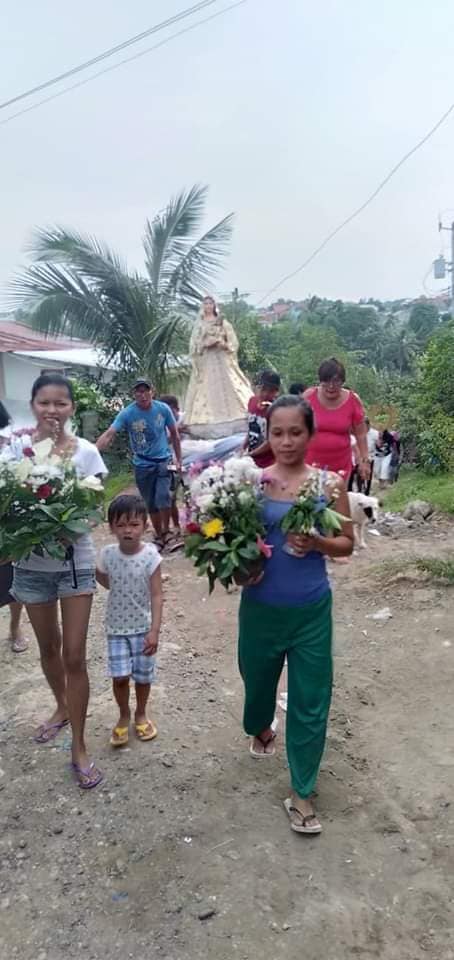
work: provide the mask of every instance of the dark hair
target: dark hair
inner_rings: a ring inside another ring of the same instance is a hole
[[[166,395],[159,397],[159,401],[165,404],[171,408],[175,408],[179,409],[179,403],[177,397],[173,395]]]
[[[61,387],[66,389],[72,403],[75,404],[75,396],[72,382],[67,378],[58,373],[47,373],[38,377],[33,384],[31,394],[31,401],[33,402],[38,392],[43,388],[49,386],[54,386]]]
[[[130,518],[135,517],[143,518],[145,525],[148,518],[147,506],[141,496],[134,494],[120,494],[111,501],[108,508],[108,522],[110,527],[122,517]]]
[[[318,370],[319,382],[327,382],[334,379],[339,379],[344,384],[346,377],[346,373],[344,365],[334,357],[333,357],[322,362]]]
[[[268,416],[268,428],[270,428],[273,414],[279,409],[298,408],[302,415],[307,429],[310,436],[313,436],[315,429],[315,425],[313,409],[307,401],[294,395],[284,395],[275,400],[270,408]]]
[[[0,429],[3,429],[9,425],[10,419],[9,415],[6,409],[0,400]]]
[[[304,393],[305,389],[305,384],[302,382],[293,382],[290,386],[288,391],[289,395],[299,396],[300,394]]]
[[[204,301],[209,300],[212,302],[214,315],[217,317],[219,316],[219,311],[214,297],[208,294],[203,297],[202,302],[202,306],[203,306]]]
[[[257,382],[258,387],[267,387],[272,388],[279,389],[281,384],[281,379],[279,375],[273,370],[268,369],[261,372],[258,377]]]

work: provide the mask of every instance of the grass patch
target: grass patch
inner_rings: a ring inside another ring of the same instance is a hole
[[[444,559],[429,557],[412,558],[408,557],[394,558],[387,558],[371,567],[369,572],[375,580],[390,584],[394,581],[405,579],[416,582],[419,580],[420,585],[430,582],[437,582],[446,585],[454,585],[454,557],[448,556]],[[418,574],[422,574],[424,576],[418,578]]]
[[[385,509],[395,512],[403,511],[410,500],[419,499],[428,501],[434,505],[435,509],[444,513],[454,515],[454,486],[453,477],[449,474],[430,474],[414,468],[407,467],[402,469],[398,482],[381,495]]]
[[[134,484],[134,479],[133,474],[129,471],[125,470],[114,474],[109,474],[104,484],[105,494],[106,505],[126,488]]]
[[[454,584],[454,558],[449,558],[442,560],[435,558],[425,557],[427,558],[420,558],[415,561],[415,565],[418,570],[427,574],[434,580],[446,582],[451,585]]]

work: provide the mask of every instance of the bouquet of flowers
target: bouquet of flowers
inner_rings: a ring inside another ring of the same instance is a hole
[[[45,552],[55,559],[65,559],[69,546],[103,519],[103,488],[99,479],[93,476],[79,479],[71,463],[56,455],[51,455],[52,443],[50,439],[28,446],[22,445],[22,457],[17,457],[13,446],[7,447],[0,452],[0,562],[22,560],[33,552],[42,556]]]
[[[191,477],[187,502],[186,534],[185,545],[186,555],[192,558],[199,575],[207,575],[211,594],[218,579],[226,589],[234,582],[244,584],[252,577],[259,575],[263,568],[264,560],[271,555],[271,549],[263,540],[265,531],[260,514],[260,501],[262,472],[249,457],[230,458],[222,465],[212,465]]]
[[[334,535],[341,530],[343,522],[349,519],[333,509],[333,505],[336,501],[340,493],[340,487],[337,483],[335,475],[328,475],[326,471],[314,471],[303,484],[293,505],[281,522],[281,528],[284,534],[325,535]],[[283,548],[291,553],[292,549],[288,546]]]

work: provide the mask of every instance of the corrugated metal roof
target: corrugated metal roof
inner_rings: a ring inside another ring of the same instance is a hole
[[[55,350],[84,348],[90,346],[84,342],[79,340],[72,340],[68,338],[48,338],[44,335],[22,324],[10,321],[6,321],[0,320],[0,353],[11,352],[39,350],[53,351]]]

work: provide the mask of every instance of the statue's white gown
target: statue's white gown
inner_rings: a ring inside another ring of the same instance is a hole
[[[245,429],[248,402],[252,393],[249,382],[238,365],[238,341],[232,326],[229,322],[219,317],[198,316],[190,342],[190,352],[192,368],[185,404],[185,424],[193,435],[204,438],[227,436]]]

